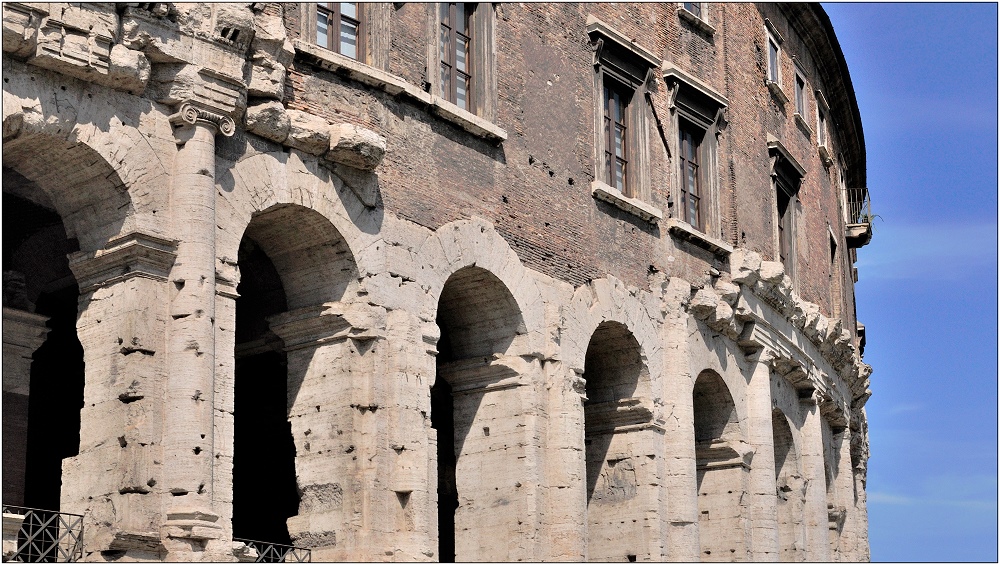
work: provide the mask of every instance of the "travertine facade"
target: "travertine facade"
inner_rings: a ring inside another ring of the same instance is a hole
[[[321,11],[315,4],[9,3],[3,4],[3,479],[5,554],[14,552],[18,514],[9,504],[83,515],[83,560],[247,561],[255,552],[237,537],[309,547],[313,560],[859,561],[868,559],[866,497],[868,366],[861,361],[864,333],[854,314],[855,249],[869,241],[864,139],[850,78],[828,18],[816,4],[483,4],[442,11],[434,4],[366,4],[352,20],[348,8]],[[325,33],[338,29],[349,45],[337,47]]]

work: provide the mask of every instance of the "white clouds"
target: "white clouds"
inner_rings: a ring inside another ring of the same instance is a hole
[[[930,222],[918,225],[883,222],[876,218],[875,231],[872,244],[860,250],[857,265],[863,279],[879,279],[902,280],[909,279],[956,280],[978,278],[995,275],[997,262],[997,226],[996,222],[960,223]]]
[[[968,475],[943,475],[928,477],[916,488],[919,492],[902,494],[882,491],[868,491],[867,496],[868,505],[912,506],[928,510],[934,507],[948,507],[975,510],[991,510],[996,513],[997,505],[997,476],[978,474]]]
[[[910,412],[919,412],[925,408],[924,404],[918,403],[909,403],[907,404],[899,404],[891,407],[886,411],[888,415],[895,415]]]

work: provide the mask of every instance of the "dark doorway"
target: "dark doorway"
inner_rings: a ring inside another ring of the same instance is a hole
[[[297,514],[299,502],[295,476],[295,449],[288,414],[286,355],[281,340],[268,328],[267,317],[287,310],[284,288],[272,262],[252,238],[243,237],[239,253],[239,265],[241,276],[236,304],[236,339],[233,498],[233,537],[291,545],[286,519]]]

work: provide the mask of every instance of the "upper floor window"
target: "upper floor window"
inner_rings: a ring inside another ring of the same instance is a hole
[[[317,44],[347,57],[360,61],[364,59],[363,54],[364,42],[360,41],[362,32],[361,6],[357,3],[318,3],[317,7],[316,20],[316,40]]]
[[[684,2],[683,5],[684,9],[685,9],[692,14],[700,18],[702,17],[702,11],[703,3],[697,2]]]
[[[628,107],[632,92],[616,81],[609,78],[604,81],[604,124],[605,182],[627,196],[633,196],[629,184],[628,167],[629,163],[627,158],[629,149],[628,136]]]
[[[465,110],[470,110],[473,75],[470,57],[472,49],[472,32],[470,21],[476,5],[460,3],[441,3],[440,8],[440,29],[439,40],[441,87],[442,97]]]
[[[827,147],[826,132],[826,115],[824,111],[821,107],[817,107],[817,141],[819,146],[823,147]]]
[[[776,233],[778,257],[784,266],[786,274],[794,278],[796,250],[796,227],[795,212],[797,201],[797,194],[806,171],[791,155],[781,142],[769,135],[768,146],[772,161],[771,175],[776,205]]]
[[[679,127],[680,138],[679,147],[679,158],[681,175],[680,184],[680,210],[679,217],[697,229],[703,229],[701,218],[700,202],[701,194],[701,173],[700,168],[702,140],[704,136],[704,131],[695,127],[689,122],[685,120],[679,120]]]
[[[801,74],[796,71],[795,78],[795,92],[794,90],[796,112],[801,115],[805,116],[805,81]]]
[[[773,83],[780,83],[779,64],[779,57],[780,49],[775,39],[769,36],[768,41],[768,80]]]
[[[651,69],[658,67],[661,61],[650,52],[628,39],[621,33],[593,16],[588,16],[587,29],[593,43],[594,59],[595,98],[600,106],[594,109],[599,120],[596,124],[595,157],[596,166],[595,177],[602,186],[597,188],[603,191],[599,197],[613,203],[618,196],[639,200],[648,200],[647,175],[643,174],[649,157],[644,150],[647,146],[647,108],[644,97],[647,78]]]
[[[674,206],[673,216],[706,235],[723,238],[721,223],[718,218],[719,182],[716,165],[718,135],[726,127],[725,110],[728,106],[728,100],[709,86],[670,63],[665,63],[663,79],[670,90],[673,135],[677,145],[671,149],[676,168],[677,187],[672,194]]]

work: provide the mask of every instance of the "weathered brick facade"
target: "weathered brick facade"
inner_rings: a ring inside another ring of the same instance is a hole
[[[4,503],[27,506],[55,495],[62,511],[84,515],[83,559],[248,560],[254,555],[244,538],[308,547],[314,560],[799,560],[852,561],[868,559],[865,495],[867,375],[854,307],[854,249],[869,241],[864,138],[850,77],[828,18],[817,4],[479,4],[469,19],[470,106],[464,110],[442,93],[437,4],[364,4],[359,11],[360,62],[317,45],[315,4],[112,4],[6,3],[3,16],[4,268]],[[83,367],[42,375],[46,321],[74,315]],[[82,407],[78,420],[38,413],[27,400],[47,378],[67,391],[61,405]],[[30,443],[47,418],[53,430],[69,427],[66,454],[45,456]],[[605,87],[626,91],[622,135],[606,134]],[[611,144],[622,143],[627,173],[619,188],[603,157]],[[61,487],[18,478],[61,465]],[[692,132],[693,154],[683,153],[682,132]]]

